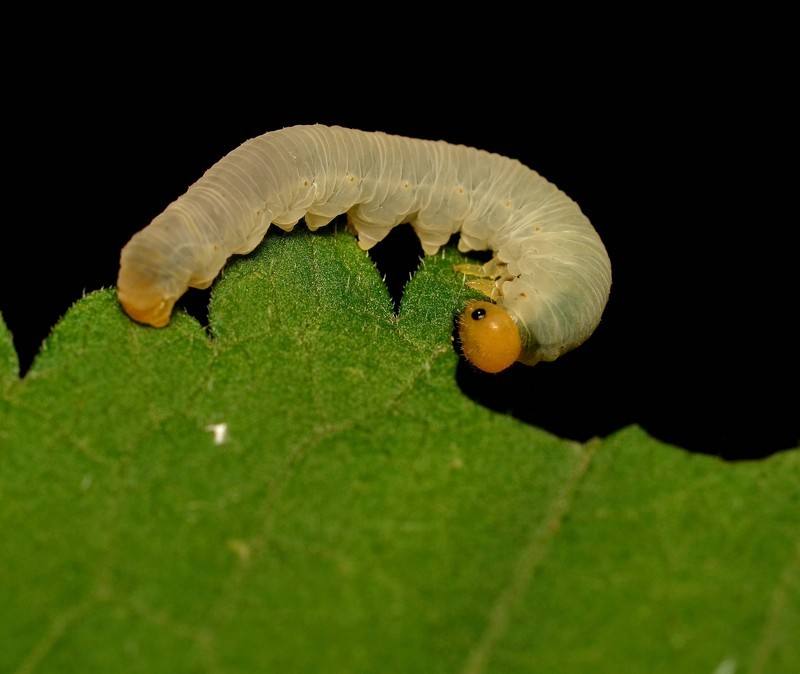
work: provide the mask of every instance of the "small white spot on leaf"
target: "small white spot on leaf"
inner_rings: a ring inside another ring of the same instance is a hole
[[[205,431],[213,433],[213,440],[215,445],[222,445],[227,441],[228,431],[228,426],[225,422],[217,424],[210,424],[205,427]]]
[[[737,663],[735,659],[731,658],[727,658],[720,663],[714,671],[713,674],[735,674],[737,667]]]

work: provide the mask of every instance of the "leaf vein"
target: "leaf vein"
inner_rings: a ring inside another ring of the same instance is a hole
[[[43,635],[34,645],[32,649],[16,670],[16,674],[32,674],[72,626],[76,623],[89,611],[96,601],[96,596],[89,596],[65,610],[51,621],[50,625]]]
[[[751,670],[752,674],[760,674],[767,671],[766,667],[770,657],[779,641],[779,626],[786,609],[788,589],[792,582],[797,580],[793,577],[800,571],[800,538],[795,543],[795,548],[788,562],[779,576],[774,590],[771,596],[770,603],[764,627],[756,647]]]
[[[599,442],[589,442],[584,447],[583,454],[561,489],[556,493],[547,510],[546,515],[533,532],[518,558],[508,583],[498,595],[490,611],[485,628],[470,651],[461,670],[461,674],[483,674],[497,643],[504,635],[510,624],[511,614],[530,584],[536,572],[543,561],[574,501],[574,495],[587,473],[598,446]]]

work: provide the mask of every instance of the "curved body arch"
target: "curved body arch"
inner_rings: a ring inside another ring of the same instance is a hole
[[[521,350],[517,359],[528,364],[554,359],[583,342],[596,328],[608,298],[611,282],[610,261],[600,238],[577,204],[545,179],[516,160],[466,146],[314,124],[273,131],[243,143],[210,168],[196,183],[132,238],[122,251],[117,293],[124,308],[136,320],[156,326],[167,324],[174,302],[190,287],[207,288],[231,255],[248,253],[260,243],[272,223],[289,232],[302,217],[312,231],[345,212],[365,251],[385,237],[397,224],[411,222],[426,254],[434,254],[455,233],[460,233],[459,250],[493,250],[493,258],[476,273],[484,278],[476,284],[512,317],[520,332]]]

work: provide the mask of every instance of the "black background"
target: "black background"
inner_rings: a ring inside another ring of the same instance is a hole
[[[578,441],[636,422],[659,438],[693,450],[734,458],[755,458],[800,443],[797,419],[797,364],[792,323],[796,311],[793,231],[797,226],[780,158],[790,154],[784,134],[786,82],[767,71],[748,71],[747,59],[685,64],[628,61],[574,72],[551,81],[504,71],[452,72],[446,64],[427,71],[399,67],[381,78],[365,72],[345,80],[323,57],[313,72],[272,68],[260,77],[234,79],[201,60],[158,73],[133,65],[109,77],[95,57],[86,61],[67,58],[12,77],[6,88],[5,201],[0,309],[13,335],[24,372],[53,324],[83,292],[115,284],[119,251],[127,240],[189,186],[210,165],[247,138],[291,124],[319,122],[468,144],[517,158],[550,179],[579,203],[604,239],[612,261],[614,280],[610,303],[594,337],[555,363],[488,376],[461,367],[457,380],[464,391],[483,404]],[[409,228],[399,228],[372,253],[396,298],[421,253]],[[203,321],[207,294],[192,290],[183,305]]]

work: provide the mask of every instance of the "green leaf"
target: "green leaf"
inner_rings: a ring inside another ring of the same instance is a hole
[[[342,672],[349,673],[616,672],[800,672],[800,450],[761,461],[731,464],[664,445],[634,427],[585,445],[562,440],[478,405],[461,393],[454,380],[457,357],[450,341],[454,315],[468,294],[451,266],[461,258],[451,252],[426,260],[406,289],[398,319],[376,270],[348,235],[269,236],[255,254],[231,264],[215,289],[210,311],[211,338],[191,317],[179,313],[165,330],[139,327],[122,314],[110,289],[81,299],[56,327],[26,378],[19,382],[9,334],[0,326],[0,672]],[[228,436],[217,445],[212,428],[223,423]]]
[[[14,349],[11,337],[4,322],[0,315],[0,391],[6,391],[14,382],[18,375],[18,363],[16,353]]]

